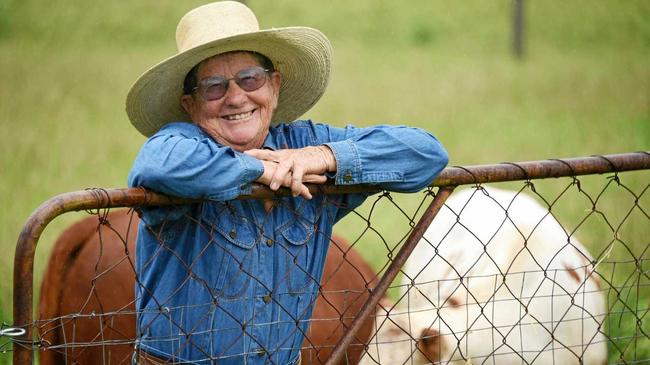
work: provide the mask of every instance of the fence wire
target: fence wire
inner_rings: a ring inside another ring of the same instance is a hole
[[[37,352],[42,364],[130,364],[134,358],[146,364],[160,361],[144,348],[165,342],[172,350],[170,364],[190,354],[204,363],[219,363],[234,360],[274,364],[281,353],[300,348],[302,365],[327,362],[382,278],[438,191],[431,188],[416,194],[378,193],[336,225],[334,236],[319,230],[318,221],[347,208],[335,195],[320,195],[316,210],[290,197],[272,197],[274,208],[265,216],[253,221],[247,214],[259,200],[197,201],[162,208],[168,217],[138,233],[139,214],[145,207],[130,209],[92,209],[86,218],[67,229],[56,243],[43,279],[36,320],[2,329],[28,329],[34,338],[6,335],[15,347]],[[650,270],[650,171],[615,172],[604,175],[571,176],[549,180],[524,180],[497,185],[483,182],[475,175],[473,184],[451,194],[383,296],[344,349],[342,364],[555,364],[650,363]],[[139,275],[145,267],[163,262],[166,268],[181,271],[181,279],[168,288],[169,278]],[[150,257],[136,258],[136,235],[145,233],[155,238]],[[192,231],[196,241],[191,258],[179,249],[174,233]],[[329,244],[322,274],[312,262],[312,236],[316,243]],[[264,257],[273,257],[275,275],[271,279],[261,274]],[[151,327],[165,328],[164,335],[154,338],[146,335]],[[274,222],[273,210],[291,211],[290,216]],[[100,201],[110,194],[98,188],[91,193]],[[258,334],[267,333],[276,339],[270,347]],[[177,296],[189,296],[191,305],[178,305]],[[8,342],[3,342],[0,351],[10,351]],[[142,309],[136,312],[136,293]],[[268,224],[278,228],[268,233]]]
[[[559,180],[551,184],[527,182],[513,190],[505,190],[482,184],[452,195],[404,266],[402,279],[393,286],[396,292],[392,305],[378,311],[375,321],[377,330],[372,340],[364,363],[445,363],[470,360],[474,364],[650,363],[650,325],[648,318],[650,297],[648,269],[650,203],[647,181],[635,190],[625,184],[622,173],[607,177],[566,179],[564,187]],[[583,188],[584,182],[590,183],[590,189]],[[551,194],[547,185],[554,185]]]

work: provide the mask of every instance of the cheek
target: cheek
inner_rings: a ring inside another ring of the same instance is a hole
[[[260,99],[260,104],[264,109],[269,110],[274,110],[277,104],[277,99],[274,95],[270,94],[267,94]]]
[[[197,118],[193,120],[197,124],[203,129],[212,131],[219,130],[223,129],[223,128],[218,117],[219,113],[220,107],[214,106],[210,106],[204,105],[198,112]]]
[[[277,97],[269,92],[263,99],[261,98],[259,99],[260,111],[260,116],[262,128],[268,128],[271,123],[272,117],[277,105]]]
[[[275,110],[277,106],[277,99],[273,98],[271,98],[268,102],[267,104],[268,108],[268,112],[273,113]]]
[[[193,100],[193,106],[192,111],[190,115],[194,120],[195,116],[199,121],[203,121],[213,115],[215,115],[215,112],[219,110],[215,106],[210,104],[203,101],[199,101]]]
[[[219,103],[210,103],[204,104],[204,106],[202,110],[203,115],[210,117],[216,118],[219,114],[221,110],[223,103],[221,102],[217,102]]]
[[[269,82],[265,88],[263,93],[261,93],[261,104],[266,108],[272,111],[276,109],[278,101],[278,92]]]
[[[279,95],[279,90],[274,90],[271,95],[272,100],[271,103],[272,103],[271,107],[274,111],[276,108],[278,103]]]
[[[271,101],[271,109],[274,110],[276,109],[277,105],[278,98],[275,96],[274,96]]]

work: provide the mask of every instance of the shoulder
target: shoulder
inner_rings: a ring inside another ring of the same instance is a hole
[[[282,123],[275,126],[271,127],[270,132],[277,139],[278,137],[286,141],[290,148],[298,148],[321,144],[328,140],[329,132],[332,127],[330,125],[323,123],[315,122],[311,120],[297,120],[290,123]]]
[[[294,132],[295,133],[302,133],[309,132],[307,131],[313,129],[317,126],[323,123],[316,123],[311,120],[307,119],[305,120],[298,120],[288,123],[281,123],[272,127],[272,130],[285,134]]]
[[[175,121],[177,122],[172,122],[165,125],[157,132],[149,138],[152,139],[161,137],[178,136],[189,138],[193,138],[197,137],[200,138],[205,136],[205,133],[196,125],[192,123],[187,122]]]

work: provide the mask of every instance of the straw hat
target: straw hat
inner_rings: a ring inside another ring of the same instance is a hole
[[[167,123],[179,120],[191,121],[189,117],[180,104],[184,78],[191,69],[202,60],[221,53],[240,50],[258,52],[268,57],[283,76],[277,108],[274,113],[272,123],[291,122],[310,109],[323,94],[329,79],[332,51],[329,41],[319,30],[305,27],[291,27],[260,30],[256,17],[251,10],[241,3],[233,1],[224,1],[204,5],[190,11],[179,22],[176,32],[177,54],[159,63],[141,75],[129,91],[126,102],[126,110],[132,124],[145,136],[151,136]]]

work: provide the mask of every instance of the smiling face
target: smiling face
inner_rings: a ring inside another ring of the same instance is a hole
[[[268,133],[273,113],[277,105],[281,80],[281,74],[276,71],[264,76],[268,78],[263,86],[256,90],[245,92],[234,80],[230,80],[226,94],[218,100],[205,101],[198,91],[181,97],[181,104],[190,116],[193,122],[218,142],[241,152],[252,149],[261,147]],[[257,60],[252,54],[245,52],[232,52],[215,56],[201,62],[197,72],[197,78],[199,82],[211,77],[220,76],[229,79],[233,78],[237,73],[250,67],[261,66]]]

